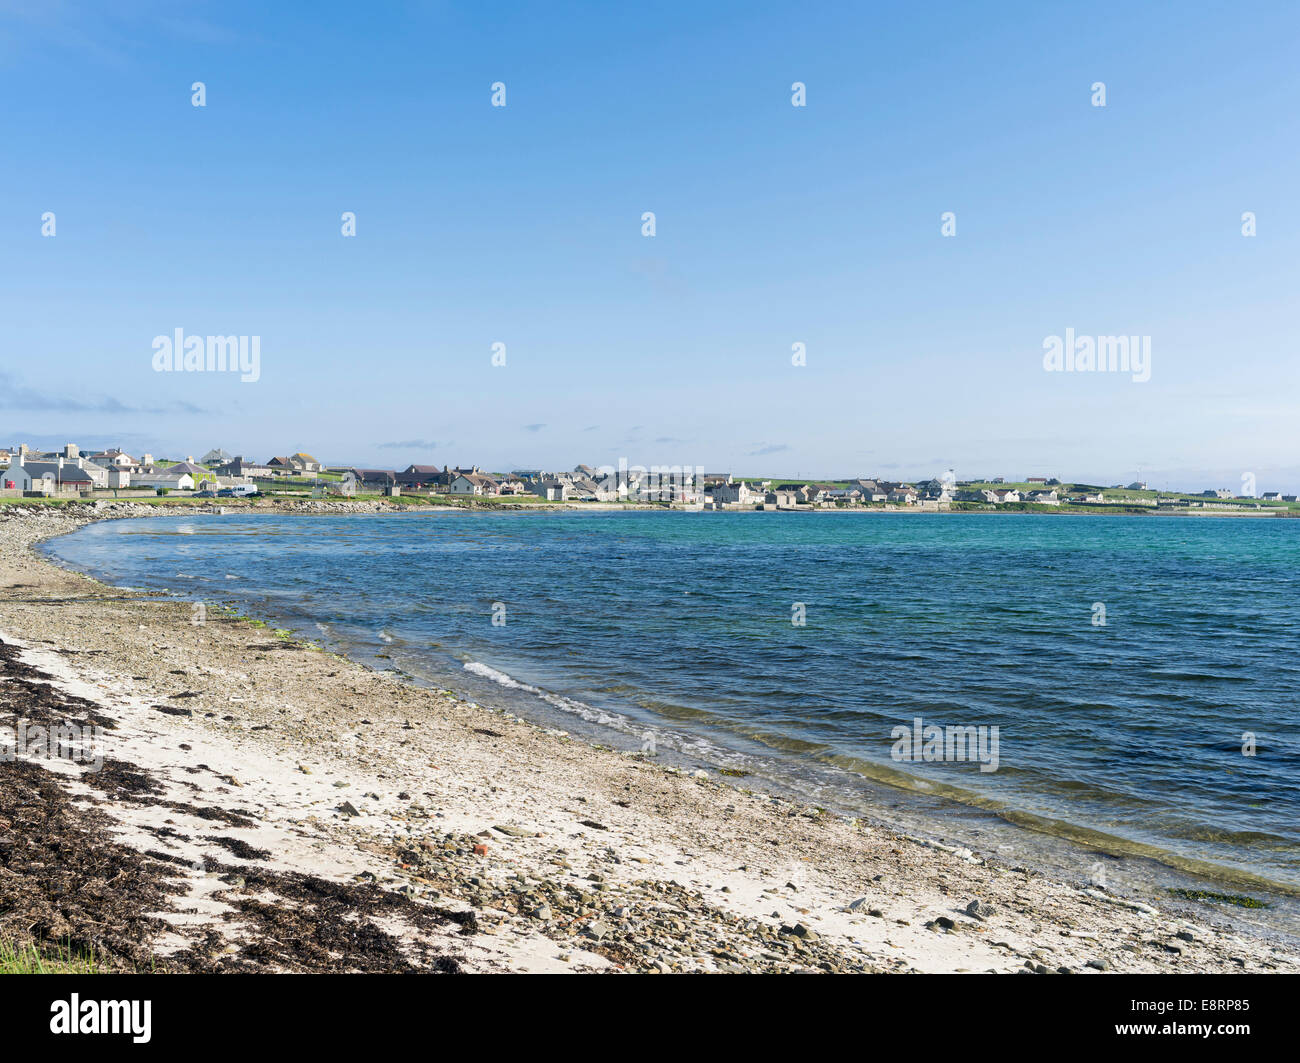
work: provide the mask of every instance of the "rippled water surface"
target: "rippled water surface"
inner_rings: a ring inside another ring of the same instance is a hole
[[[919,515],[566,512],[323,517],[182,517],[96,524],[49,546],[58,558],[120,584],[177,590],[194,599],[268,609],[302,632],[438,681],[471,682],[563,718],[744,770],[815,774],[841,803],[853,804],[855,787],[884,784],[955,799],[1045,832],[1236,870],[1274,882],[1300,886],[1300,593],[1300,521],[1013,515]],[[980,771],[980,763],[893,760],[893,729],[928,724],[998,728],[997,771]],[[1242,755],[1246,734],[1254,735],[1256,756]]]

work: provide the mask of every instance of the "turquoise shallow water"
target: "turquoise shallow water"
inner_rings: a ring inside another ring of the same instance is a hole
[[[100,523],[49,544],[54,557],[119,584],[175,590],[190,598],[270,611],[306,634],[395,663],[413,674],[497,695],[552,720],[757,773],[817,777],[843,805],[880,783],[957,800],[1036,829],[1193,869],[1207,864],[1249,878],[1300,888],[1300,593],[1300,521],[1013,515],[699,514],[656,512],[565,512],[323,517],[187,517]],[[891,731],[920,717],[927,725],[998,728],[997,771],[971,761],[898,762]],[[1256,756],[1242,755],[1246,732],[1255,735]],[[807,622],[791,623],[800,602]]]

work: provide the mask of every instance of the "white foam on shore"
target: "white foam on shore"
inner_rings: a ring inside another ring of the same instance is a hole
[[[647,734],[653,734],[656,745],[675,750],[699,760],[722,763],[732,763],[736,758],[729,751],[703,738],[689,736],[650,725],[642,724],[628,717],[607,712],[579,700],[554,693],[517,679],[504,672],[478,661],[468,661],[463,664],[464,670],[486,679],[502,687],[534,696],[555,708],[596,725],[644,739]]]
[[[530,694],[563,711],[577,716],[589,722],[621,731],[630,732],[634,729],[630,721],[623,717],[611,714],[575,699],[565,697],[518,680],[499,670],[477,661],[468,661],[463,664],[464,670],[489,680],[505,688]]]

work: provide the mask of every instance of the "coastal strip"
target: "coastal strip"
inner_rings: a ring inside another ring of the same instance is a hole
[[[238,616],[209,614],[197,625],[188,602],[113,588],[44,561],[32,546],[94,520],[166,514],[164,507],[102,503],[3,507],[0,526],[0,725],[97,729],[97,762],[29,754],[0,762],[0,941],[90,953],[105,969],[205,971],[973,971],[1021,972],[1300,971],[1300,952],[1170,905],[1156,908],[936,844],[656,763],[653,758],[592,747],[566,735],[373,670]],[[288,504],[278,512],[383,512],[386,503],[332,501]]]

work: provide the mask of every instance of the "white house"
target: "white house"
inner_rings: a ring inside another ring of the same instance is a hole
[[[321,472],[323,468],[323,464],[307,452],[296,452],[287,459],[293,469],[300,472],[313,474]]]
[[[53,461],[32,462],[24,460],[23,464],[31,476],[38,490],[40,480],[48,478],[58,487],[73,486],[77,489],[84,490],[107,486],[108,472],[106,468],[88,462],[84,469],[79,465],[60,456]]]
[[[765,497],[763,492],[754,490],[744,481],[731,481],[723,483],[714,483],[708,489],[708,493],[716,504],[738,504],[743,505],[761,503]]]
[[[135,487],[162,488],[172,490],[189,491],[194,489],[195,482],[192,476],[187,473],[177,474],[167,472],[140,473],[132,477],[131,485]]]
[[[33,490],[31,474],[21,462],[14,462],[0,472],[0,488],[11,490],[28,491]]]
[[[217,483],[217,474],[213,471],[194,463],[192,457],[187,457],[186,461],[174,464],[163,470],[167,475],[180,476],[189,475],[194,484],[198,484],[206,480],[212,483]]]
[[[117,448],[113,448],[91,456],[91,460],[96,464],[106,467],[128,468],[136,464],[134,458]]]
[[[478,473],[463,473],[457,475],[452,481],[449,490],[452,495],[471,495],[482,496],[499,494],[499,486],[491,477]]]

